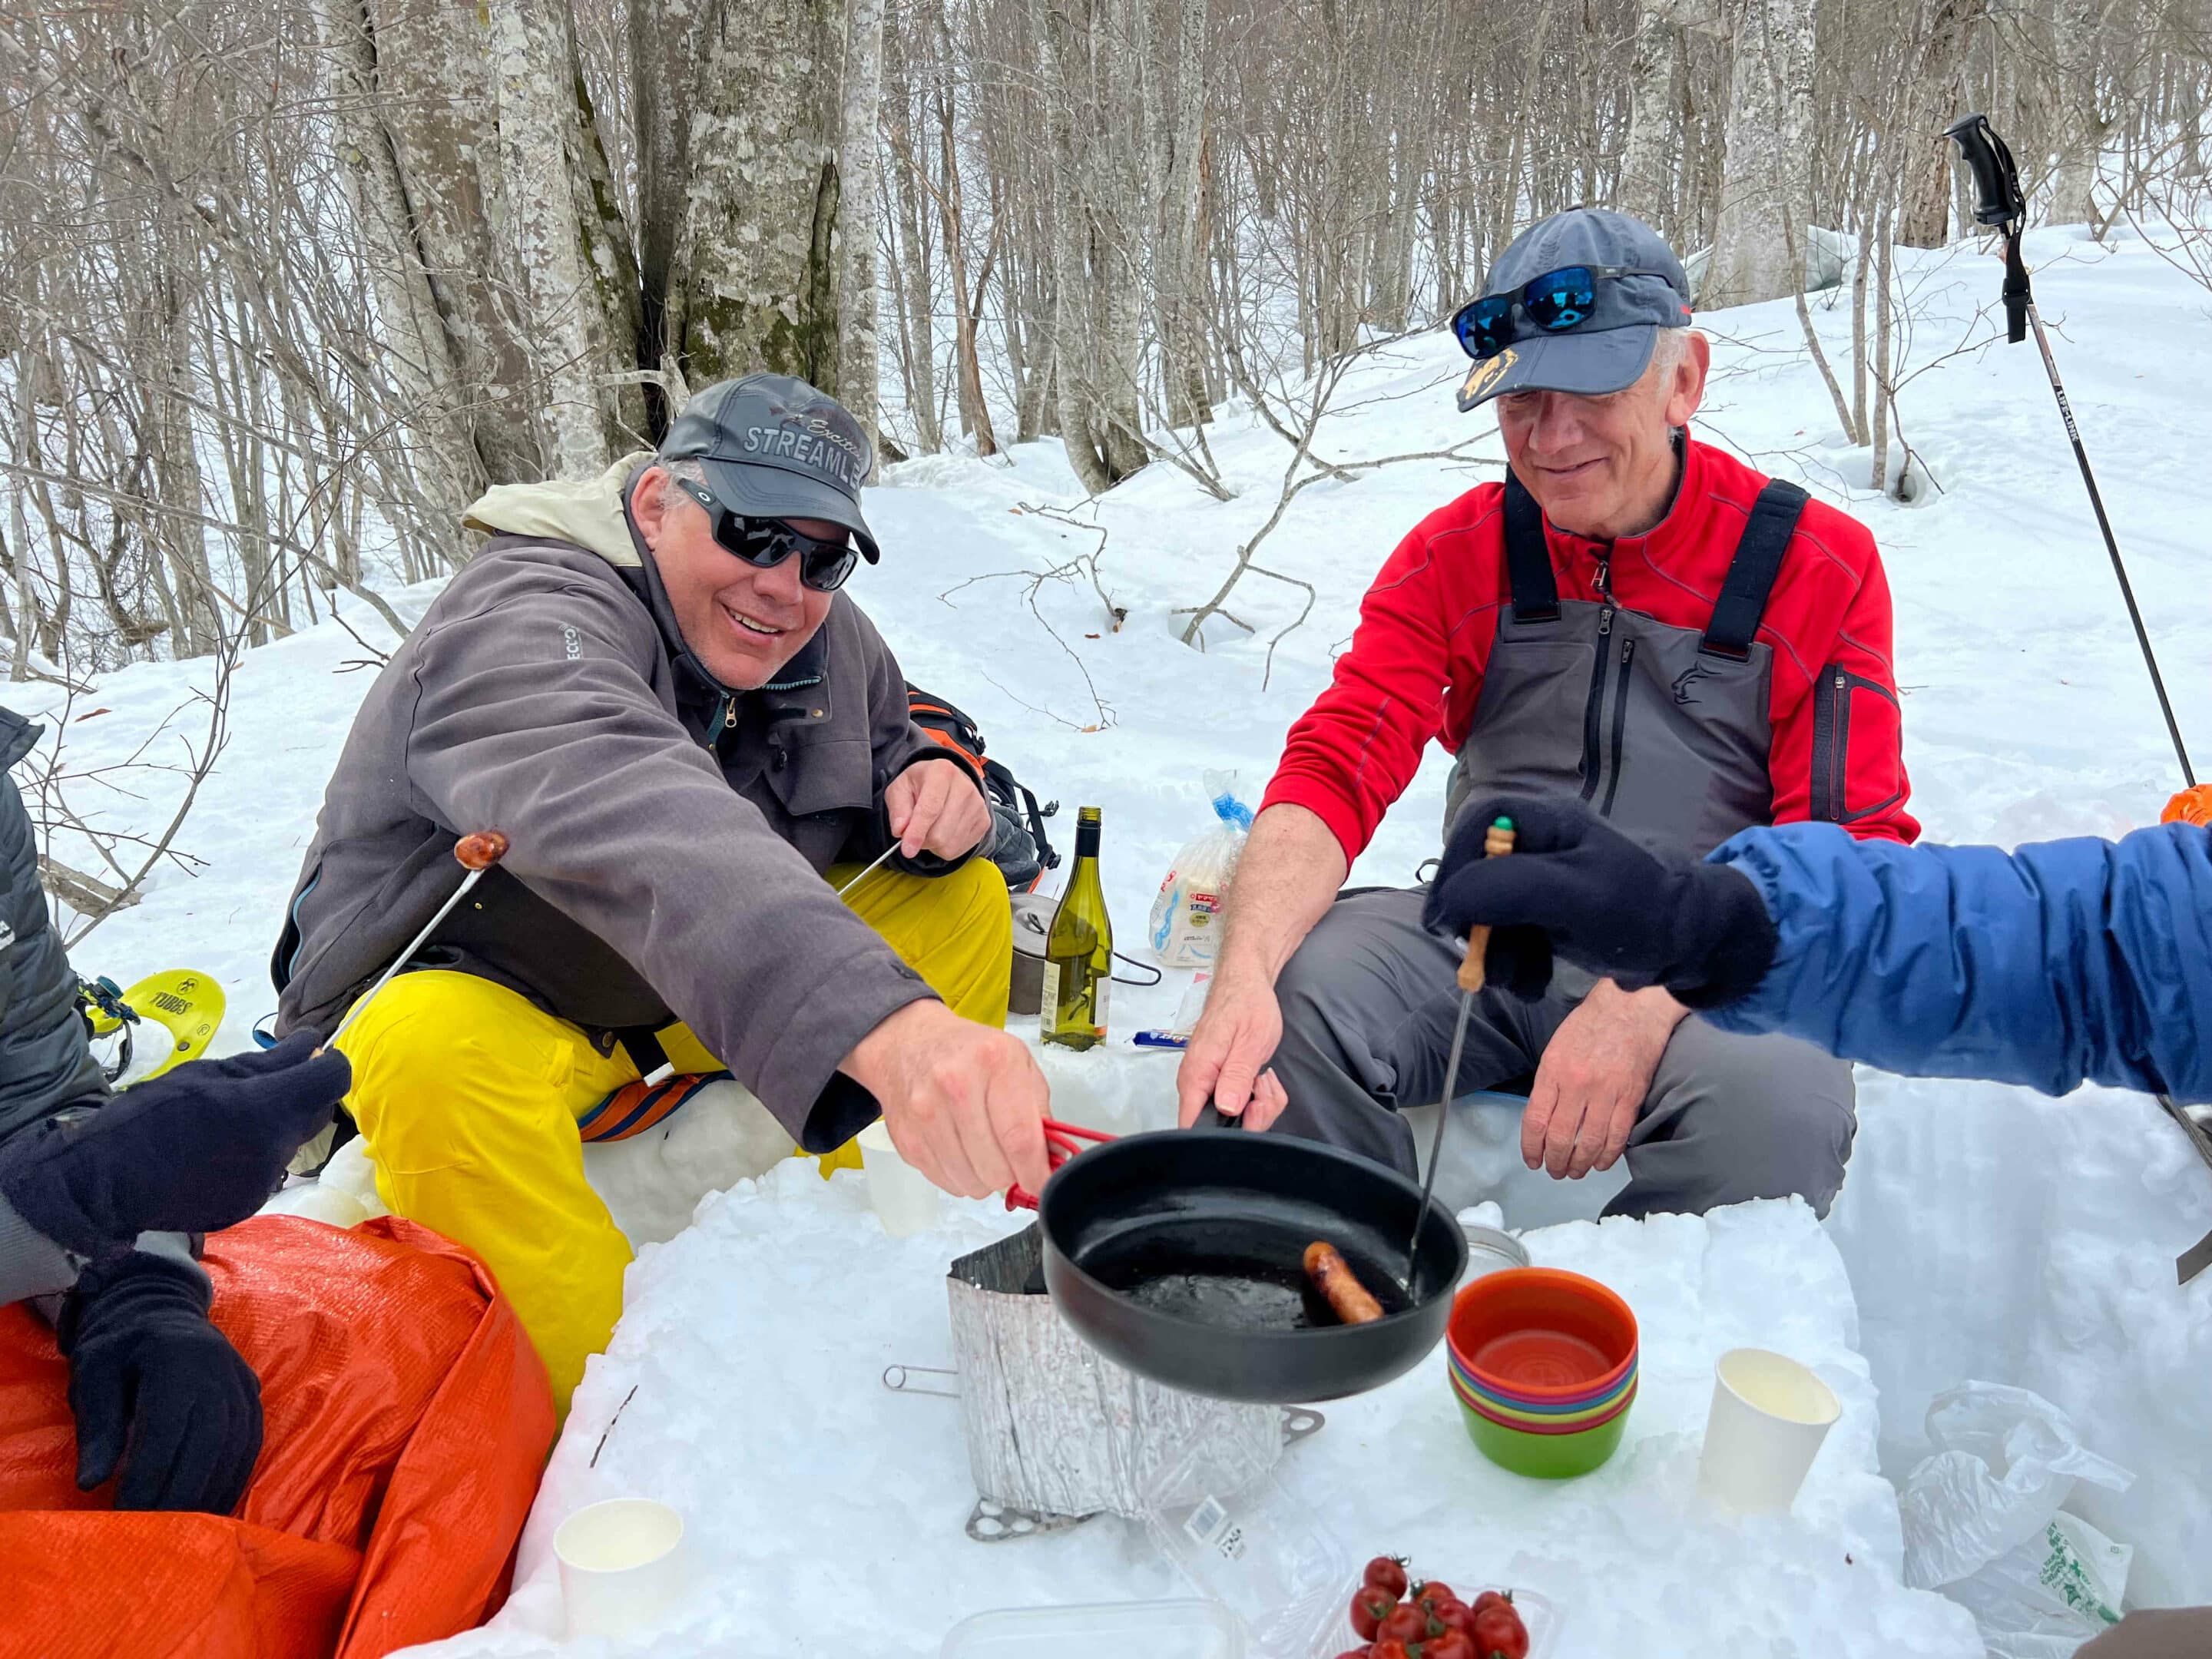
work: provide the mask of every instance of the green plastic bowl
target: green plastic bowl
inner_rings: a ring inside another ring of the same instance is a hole
[[[1590,1474],[1607,1462],[1620,1444],[1628,1413],[1626,1410],[1592,1429],[1570,1434],[1529,1433],[1510,1429],[1472,1410],[1455,1397],[1475,1447],[1492,1462],[1511,1472],[1536,1479],[1563,1480]]]

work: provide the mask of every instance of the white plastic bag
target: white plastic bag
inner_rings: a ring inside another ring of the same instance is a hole
[[[1993,1659],[2068,1659],[2079,1646],[2118,1620],[2131,1551],[2060,1508],[2079,1480],[2118,1492],[2131,1484],[2132,1474],[2085,1449],[2067,1413],[2030,1390],[1972,1381],[1935,1399],[1929,1410],[1926,1431],[1936,1451],[1913,1468],[1900,1499],[1906,1584],[1941,1591],[1969,1608]]]
[[[1180,969],[1212,967],[1220,926],[1222,904],[1253,819],[1252,811],[1235,797],[1236,772],[1207,771],[1203,777],[1218,823],[1183,846],[1162,884],[1151,913],[1148,939],[1154,953],[1166,967]]]

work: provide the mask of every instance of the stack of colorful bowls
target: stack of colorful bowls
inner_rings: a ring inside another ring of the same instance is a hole
[[[1486,1458],[1524,1476],[1556,1479],[1584,1474],[1602,1465],[1619,1446],[1638,1381],[1638,1336],[1634,1316],[1620,1296],[1587,1277],[1558,1269],[1523,1267],[1492,1273],[1467,1284],[1456,1297],[1447,1334],[1451,1383],[1472,1439]]]

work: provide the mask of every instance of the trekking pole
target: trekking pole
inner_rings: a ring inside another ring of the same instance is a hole
[[[364,994],[356,999],[322,1045],[325,1049],[333,1045],[368,1003],[427,941],[434,930],[508,850],[508,839],[498,831],[482,831],[462,836],[454,848],[454,856],[467,872],[450,897]]]
[[[2004,237],[2006,270],[2002,295],[2007,314],[2008,343],[2020,343],[2032,329],[2185,781],[2192,789],[2197,781],[2156,659],[2034,301],[2020,247],[2027,207],[2013,156],[1984,114],[1966,115],[1946,130],[1975,176],[1979,199],[1976,221],[1996,228]]]

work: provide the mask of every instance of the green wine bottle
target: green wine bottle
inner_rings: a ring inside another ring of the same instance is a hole
[[[1041,1010],[1042,1040],[1082,1051],[1103,1041],[1106,1036],[1108,992],[1111,976],[1113,933],[1101,886],[1098,861],[1102,814],[1098,806],[1084,806],[1079,810],[1073,866],[1048,933]]]

